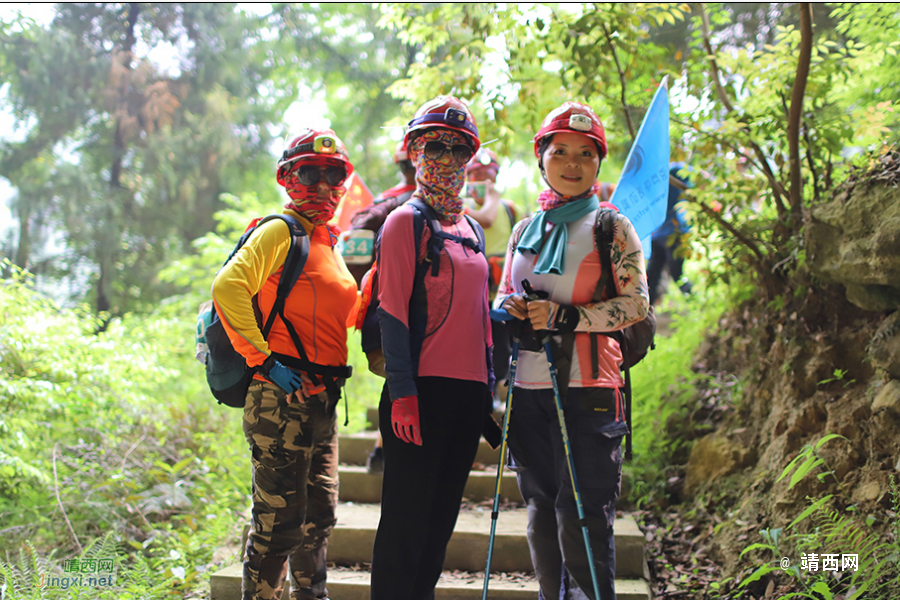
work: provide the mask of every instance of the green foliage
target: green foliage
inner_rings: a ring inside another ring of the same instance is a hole
[[[9,549],[29,539],[40,552],[56,548],[47,560],[56,565],[60,560],[84,555],[78,547],[90,548],[109,533],[121,559],[116,598],[153,598],[204,586],[214,550],[238,538],[249,491],[246,448],[237,412],[218,407],[209,394],[200,365],[194,361],[192,343],[197,303],[191,297],[169,302],[147,317],[128,317],[112,320],[104,333],[95,334],[99,320],[87,308],[65,310],[29,288],[29,276],[13,269],[14,275],[0,286],[0,403],[5,407],[0,421],[0,530]]]
[[[695,16],[691,48],[686,57],[686,93],[693,100],[676,106],[674,136],[684,139],[693,156],[695,188],[687,208],[693,215],[697,236],[710,241],[718,231],[724,234],[713,243],[695,248],[702,254],[714,249],[722,251],[730,268],[711,271],[715,277],[730,278],[734,270],[750,274],[763,272],[790,279],[802,269],[803,255],[802,222],[790,215],[790,189],[787,120],[791,93],[796,77],[801,31],[789,21],[778,25],[769,43],[731,43],[721,29],[731,26],[730,9],[725,5],[707,5],[714,28],[709,35],[721,44],[714,50],[720,78],[713,75],[700,16]],[[861,150],[881,151],[896,140],[898,120],[893,106],[895,82],[886,82],[887,65],[897,61],[890,53],[898,43],[889,30],[870,25],[880,19],[897,27],[897,12],[844,4],[836,7],[831,16],[838,22],[837,29],[815,28],[800,138],[803,181],[803,207],[826,198],[858,159],[843,159]],[[781,291],[766,285],[767,300],[776,301]],[[719,81],[723,84],[723,94],[709,96]],[[792,286],[803,285],[800,279],[788,283]],[[864,82],[879,81],[872,88]],[[869,23],[867,32],[860,24]],[[763,274],[762,281],[773,279]]]
[[[0,79],[6,81],[7,100],[26,135],[24,142],[0,141],[0,170],[16,190],[11,209],[20,224],[15,263],[75,289],[75,300],[88,299],[100,311],[148,310],[177,290],[155,278],[158,268],[188,251],[190,241],[212,228],[212,213],[220,207],[218,197],[225,189],[253,188],[246,175],[273,168],[267,149],[273,137],[268,128],[294,98],[293,86],[276,86],[279,70],[269,59],[273,44],[260,30],[258,19],[235,9],[234,5],[116,5],[59,4],[51,27],[22,22],[20,28],[3,33]],[[159,59],[167,50],[179,52],[167,60]]]
[[[790,490],[815,469],[823,465],[827,467],[826,463],[817,452],[824,444],[833,439],[837,438],[846,440],[846,438],[837,434],[827,434],[821,438],[814,444],[806,444],[797,455],[785,468],[782,473],[776,481],[778,482],[785,478],[787,475],[792,473],[788,488]],[[822,482],[827,475],[833,475],[833,471],[830,470],[826,472],[818,474],[817,477]]]
[[[734,588],[730,580],[720,581],[716,589],[732,588],[736,595],[726,596],[730,598],[756,597],[751,590],[754,583],[767,576],[779,578],[779,572],[786,576],[793,590],[781,598],[806,598],[813,600],[841,597],[850,600],[893,598],[900,590],[900,499],[892,476],[891,483],[893,510],[889,529],[875,529],[876,519],[871,516],[864,519],[856,513],[856,506],[849,506],[843,514],[833,507],[843,500],[831,493],[813,501],[784,529],[776,528],[760,530],[764,542],[749,544],[739,557],[767,555],[773,558],[757,567]],[[814,445],[806,445],[799,455],[786,466],[778,481],[793,473],[788,489],[792,488],[817,467],[825,463],[815,453],[826,441],[843,437],[836,434],[826,434]],[[857,568],[843,567],[843,555],[857,555]],[[837,568],[825,568],[824,555],[837,556]],[[818,475],[820,482],[827,473]]]
[[[327,100],[326,117],[347,146],[352,162],[372,192],[377,194],[397,183],[398,171],[391,160],[405,120],[400,118],[401,101],[390,94],[389,89],[394,82],[405,77],[416,64],[419,48],[406,40],[395,28],[379,26],[381,11],[377,5],[366,3],[314,3],[286,4],[275,5],[272,13],[266,17],[267,24],[280,34],[280,50],[276,59],[297,74],[307,100],[313,97]]]
[[[672,292],[665,296],[657,314],[670,316],[669,332],[658,336],[655,347],[639,365],[632,370],[634,441],[634,460],[624,468],[631,473],[632,489],[630,500],[639,506],[649,504],[659,498],[667,478],[666,470],[672,463],[671,457],[685,441],[659,434],[666,429],[671,419],[680,419],[690,398],[694,397],[697,375],[692,370],[695,352],[726,309],[726,291],[721,285],[697,291],[691,297],[683,297],[673,285]]]

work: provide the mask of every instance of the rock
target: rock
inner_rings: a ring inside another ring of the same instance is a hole
[[[858,285],[849,283],[845,285],[847,299],[852,303],[867,311],[878,312],[892,310],[900,306],[900,289],[891,286],[875,285]]]
[[[900,311],[897,311],[884,320],[876,332],[868,347],[868,354],[874,367],[885,370],[892,378],[900,380]]]
[[[900,381],[892,379],[885,385],[881,389],[875,398],[872,405],[872,411],[877,412],[884,410],[888,410],[892,412],[896,415],[900,415]]]
[[[754,450],[716,434],[712,434],[698,440],[693,445],[687,467],[686,479],[684,489],[686,495],[691,496],[704,484],[720,477],[727,476],[755,463],[757,454]]]
[[[842,284],[846,287],[848,300],[866,310],[879,311],[900,308],[900,215],[900,188],[874,182],[857,184],[853,189],[840,191],[831,201],[821,203],[812,208],[805,231],[807,252],[807,263],[812,273],[826,282]]]
[[[859,486],[853,493],[853,500],[856,502],[875,502],[881,497],[882,493],[881,485],[875,481],[870,481]]]

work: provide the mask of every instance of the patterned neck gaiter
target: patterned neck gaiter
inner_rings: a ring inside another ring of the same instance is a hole
[[[347,190],[344,186],[333,187],[329,186],[330,195],[327,201],[318,200],[318,184],[311,186],[302,185],[297,178],[296,173],[291,172],[285,178],[285,188],[292,201],[284,205],[284,207],[295,211],[311,221],[315,225],[323,225],[329,222],[333,217],[337,207]],[[332,164],[313,160],[305,160],[296,164],[295,169],[300,165],[314,164],[323,168]]]
[[[563,196],[551,188],[540,193],[537,201],[542,211],[548,211],[566,204],[595,195],[600,196],[600,184],[596,179],[592,187],[580,195],[573,197]]]
[[[456,222],[462,218],[463,202],[459,195],[465,181],[465,164],[460,164],[455,161],[449,148],[457,144],[471,145],[466,136],[450,129],[433,128],[414,140],[413,145],[415,152],[416,181],[417,187],[412,196],[432,206],[441,218]],[[449,147],[443,156],[436,160],[426,158],[424,151],[425,144],[432,141],[442,142]]]

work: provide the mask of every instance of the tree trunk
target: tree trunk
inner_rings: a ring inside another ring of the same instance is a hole
[[[99,226],[107,228],[106,233],[99,235],[96,258],[100,272],[97,284],[97,312],[109,311],[112,306],[112,283],[115,277],[115,260],[118,250],[120,235],[113,235],[113,231],[118,229],[114,213],[116,212],[111,206],[108,212],[110,218]],[[124,89],[120,89],[114,136],[112,161],[110,171],[110,203],[118,203],[125,200],[121,182],[122,165],[126,150],[125,138],[121,115],[128,112],[127,99],[130,85],[129,78],[125,77]],[[140,3],[129,4],[125,36],[122,47],[124,66],[127,71],[131,71],[133,49],[135,42],[135,25],[140,12]],[[103,243],[106,239],[110,243]]]
[[[803,102],[810,68],[813,39],[812,22],[812,7],[810,3],[800,3],[799,7],[800,15],[800,27],[801,35],[797,71],[792,91],[790,108],[788,118],[788,134],[790,169],[790,185],[791,229],[796,233],[801,226],[803,202],[803,197],[800,149],[800,129],[802,121]]]
[[[19,200],[17,213],[19,224],[19,235],[16,253],[15,264],[22,269],[28,269],[30,258],[31,241],[30,228],[30,220],[31,212],[27,202],[23,202],[20,196]]]

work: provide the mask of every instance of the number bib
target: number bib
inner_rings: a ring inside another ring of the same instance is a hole
[[[338,248],[346,264],[367,264],[373,261],[373,255],[375,236],[375,232],[365,229],[357,229],[341,233],[340,240]]]

